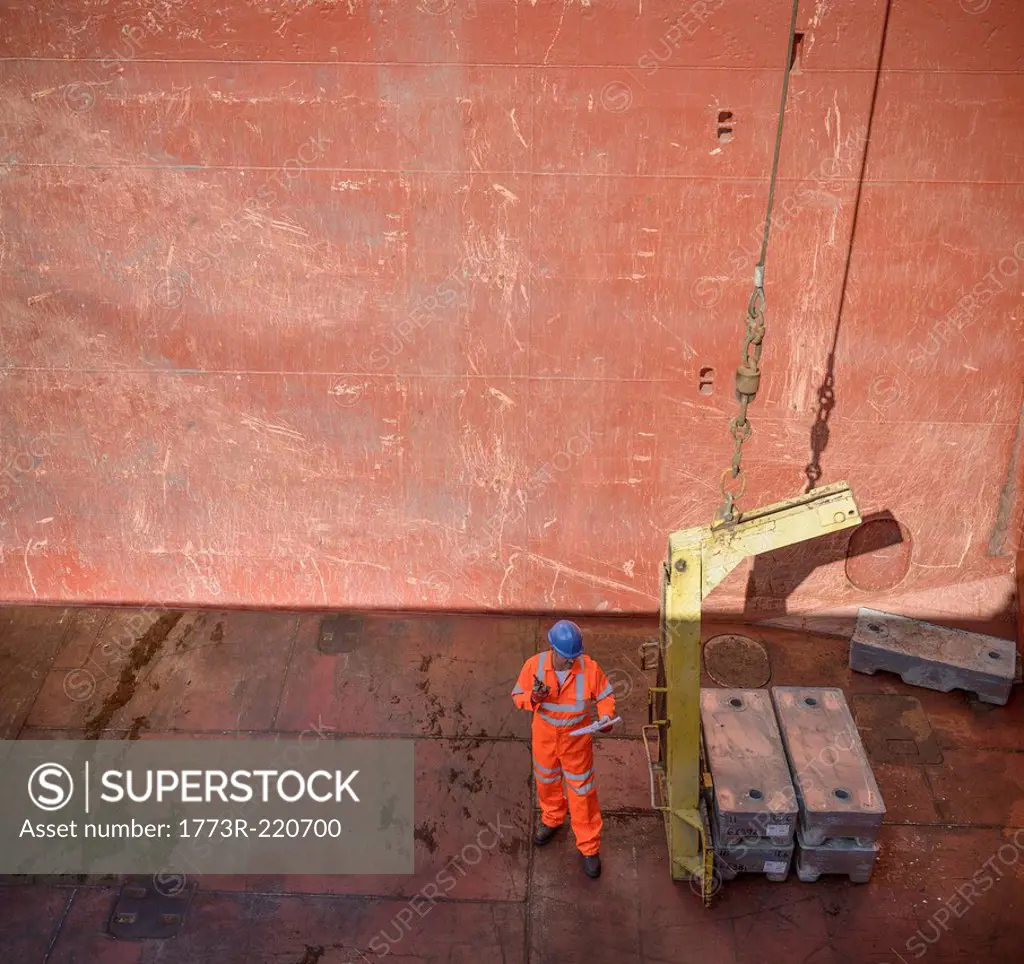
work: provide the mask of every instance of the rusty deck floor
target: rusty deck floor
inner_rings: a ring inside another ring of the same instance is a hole
[[[867,886],[824,878],[814,885],[747,877],[728,884],[706,912],[688,887],[670,882],[660,817],[650,811],[640,723],[646,721],[646,677],[636,665],[637,645],[656,630],[653,621],[615,618],[582,620],[590,651],[603,665],[618,691],[623,730],[598,744],[599,789],[606,816],[603,877],[594,883],[583,876],[568,834],[540,852],[528,844],[534,819],[527,717],[513,711],[508,695],[517,669],[543,636],[534,618],[371,616],[358,619],[342,653],[323,656],[317,646],[320,616],[233,612],[143,613],[150,630],[127,635],[131,610],[17,608],[0,611],[0,728],[6,739],[55,737],[144,738],[170,733],[213,735],[276,732],[324,736],[402,735],[417,740],[416,874],[409,877],[204,877],[180,936],[165,942],[117,943],[104,934],[118,883],[6,878],[0,902],[0,952],[13,962],[345,964],[389,958],[406,964],[699,962],[703,964],[828,964],[1019,961],[1024,927],[1024,846],[1013,842],[1024,819],[1024,702],[1018,692],[1005,709],[903,685],[897,677],[850,674],[844,639],[778,630],[756,630],[770,652],[773,683],[842,685],[865,735],[888,810],[880,860]],[[447,898],[409,913],[410,900],[461,854]],[[503,827],[501,843],[479,851],[465,850],[489,821]],[[904,714],[905,733],[892,727],[893,705]],[[885,697],[912,697],[920,706]]]

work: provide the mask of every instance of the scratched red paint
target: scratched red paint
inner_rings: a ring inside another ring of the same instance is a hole
[[[730,453],[726,427],[769,170],[789,6],[784,0],[691,4],[610,0],[436,0],[271,7],[243,0],[207,5],[20,1],[0,11],[0,123],[4,137],[2,461],[0,598],[13,601],[140,602],[317,607],[653,611],[667,531],[709,521]],[[859,605],[981,619],[1005,615],[1021,528],[1020,463],[1010,460],[1022,402],[1023,129],[1013,120],[1022,98],[1023,28],[1011,5],[902,0],[892,5],[855,236],[851,239],[886,3],[802,2],[800,67],[792,80],[768,279],[765,372],[748,450],[749,506],[800,492],[817,401],[837,320],[841,319],[823,481],[849,480],[865,513],[889,511],[913,537],[910,571],[892,592],[861,591],[846,581],[844,544],[783,557],[767,567],[790,615],[845,613]],[[740,573],[708,601],[723,611],[745,607]],[[996,517],[1007,484],[1013,500],[1009,524]],[[1003,526],[1001,556],[986,555],[995,526]]]

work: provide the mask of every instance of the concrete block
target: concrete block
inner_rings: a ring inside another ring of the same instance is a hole
[[[880,850],[879,845],[874,842],[863,844],[848,839],[834,838],[816,846],[807,843],[798,831],[796,854],[796,873],[801,882],[814,882],[823,874],[845,874],[855,883],[867,883],[871,876],[875,861]]]
[[[961,689],[974,693],[984,702],[1003,706],[1008,701],[1015,677],[1017,657],[1015,641],[953,629],[888,613],[861,608],[850,644],[850,669],[871,675],[880,670],[896,673],[908,684],[945,692]]]
[[[817,846],[829,837],[848,837],[867,842],[876,840],[886,809],[842,690],[835,688],[773,687],[772,694],[800,810],[798,830],[810,846]]]
[[[706,756],[714,784],[714,811],[724,844],[736,845],[746,838],[767,838],[781,845],[792,844],[798,809],[786,757],[770,697],[766,690],[736,689],[701,689],[701,714]]]

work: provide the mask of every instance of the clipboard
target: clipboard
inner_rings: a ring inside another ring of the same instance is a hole
[[[589,725],[570,731],[570,736],[580,736],[594,733],[608,726],[621,722],[621,717],[617,716],[607,721],[599,720]]]

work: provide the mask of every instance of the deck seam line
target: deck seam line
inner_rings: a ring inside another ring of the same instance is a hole
[[[60,919],[52,935],[42,960],[41,964],[46,964],[50,960],[56,945],[77,895],[79,887],[77,884],[72,889],[70,894],[65,904],[64,910]]]
[[[282,672],[281,683],[271,720],[271,726],[276,727],[277,720],[284,697],[291,665],[296,651],[302,615],[297,613],[293,615],[294,624],[290,639],[288,652]]]

